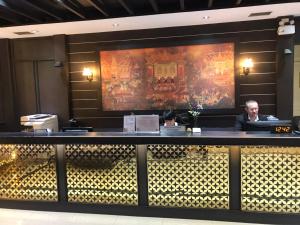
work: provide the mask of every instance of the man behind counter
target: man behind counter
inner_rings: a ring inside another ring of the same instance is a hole
[[[245,106],[245,111],[243,114],[239,115],[236,118],[235,127],[238,131],[239,130],[245,131],[249,129],[248,128],[247,122],[252,121],[250,122],[260,121],[277,120],[277,118],[276,117],[263,115],[258,113],[259,111],[259,107],[257,102],[253,100],[248,100],[250,101],[246,101]]]
[[[173,126],[178,126],[178,123],[174,120],[176,120],[176,115],[174,111],[170,110],[165,112],[164,112],[163,116],[164,122],[164,126],[168,127]]]

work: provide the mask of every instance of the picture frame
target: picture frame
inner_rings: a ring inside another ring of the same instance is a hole
[[[193,49],[199,47],[209,48],[209,45],[213,49],[222,46],[231,45],[231,67],[230,71],[231,75],[231,91],[230,96],[233,100],[229,106],[225,105],[218,107],[211,107],[205,102],[199,102],[204,105],[203,114],[231,114],[236,113],[239,109],[238,81],[237,76],[239,68],[236,66],[237,52],[238,47],[236,38],[217,39],[211,40],[197,39],[191,37],[187,38],[162,40],[159,41],[155,40],[149,41],[145,40],[124,42],[112,45],[108,45],[102,46],[98,49],[99,61],[100,85],[101,115],[121,115],[128,114],[133,112],[137,114],[154,113],[160,113],[165,110],[169,109],[173,109],[179,112],[187,111],[189,102],[196,103],[195,99],[188,98],[184,98],[185,104],[165,105],[162,107],[158,107],[154,104],[150,107],[136,107],[136,106],[124,108],[117,108],[107,107],[107,105],[103,104],[106,101],[113,100],[112,96],[106,97],[109,91],[105,90],[104,84],[107,80],[107,76],[105,68],[105,61],[107,66],[112,66],[112,64],[107,64],[107,57],[111,57],[113,55],[108,56],[102,53],[115,53],[126,52],[123,55],[128,55],[127,53],[131,51],[143,52],[146,49],[155,52],[155,50],[165,52],[171,52],[175,49],[181,48],[179,51],[183,52],[184,49],[189,48]],[[178,68],[178,64],[174,66],[174,63],[164,63],[167,61],[163,61],[162,63],[157,62],[152,64],[153,74],[158,74],[159,67],[169,68],[169,71],[174,71],[174,67]],[[126,71],[125,67],[116,69],[116,71]],[[115,78],[116,81],[125,74],[120,74],[122,75]],[[115,68],[121,64],[115,62]],[[122,79],[126,78],[129,74],[127,73]],[[119,54],[118,58],[122,58],[122,54]],[[143,89],[148,89],[144,84]],[[137,94],[140,96],[144,96],[143,92],[142,94]],[[115,102],[116,106],[121,102]],[[127,105],[128,105],[126,101],[122,101]],[[118,95],[122,95],[121,91]],[[123,60],[123,65],[126,64]],[[223,91],[219,92],[220,93],[224,93]],[[110,89],[111,92],[114,89]],[[177,88],[176,86],[173,90]]]

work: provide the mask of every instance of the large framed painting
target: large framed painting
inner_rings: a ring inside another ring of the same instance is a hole
[[[158,110],[173,109],[187,109],[189,103],[197,103],[202,104],[205,109],[231,109],[235,108],[235,77],[234,50],[235,46],[234,42],[223,42],[225,43],[197,44],[163,47],[139,48],[112,50],[103,50],[99,51],[100,57],[101,85],[102,97],[102,111],[108,111]]]

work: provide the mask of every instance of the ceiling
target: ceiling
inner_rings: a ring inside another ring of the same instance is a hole
[[[134,16],[148,15],[184,12],[219,9],[272,4],[280,3],[298,2],[294,0],[0,0],[0,26],[15,26],[33,24],[37,24],[61,22],[88,20]]]
[[[282,16],[300,16],[300,1],[258,0],[169,0],[0,0],[0,38],[18,38],[44,36],[59,34],[70,34],[99,32],[167,27],[232,22],[236,21],[257,20],[275,18]],[[268,15],[261,15],[249,17],[250,13],[260,13],[263,12],[272,12]],[[14,33],[17,32],[31,32],[31,33],[20,35]]]

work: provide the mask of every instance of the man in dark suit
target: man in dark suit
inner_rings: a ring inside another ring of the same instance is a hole
[[[235,127],[237,130],[241,130],[245,131],[248,130],[247,122],[250,121],[254,122],[257,121],[268,121],[268,116],[257,113],[259,112],[259,107],[257,102],[253,100],[250,100],[245,103],[245,113],[242,114],[237,116],[236,118]]]

